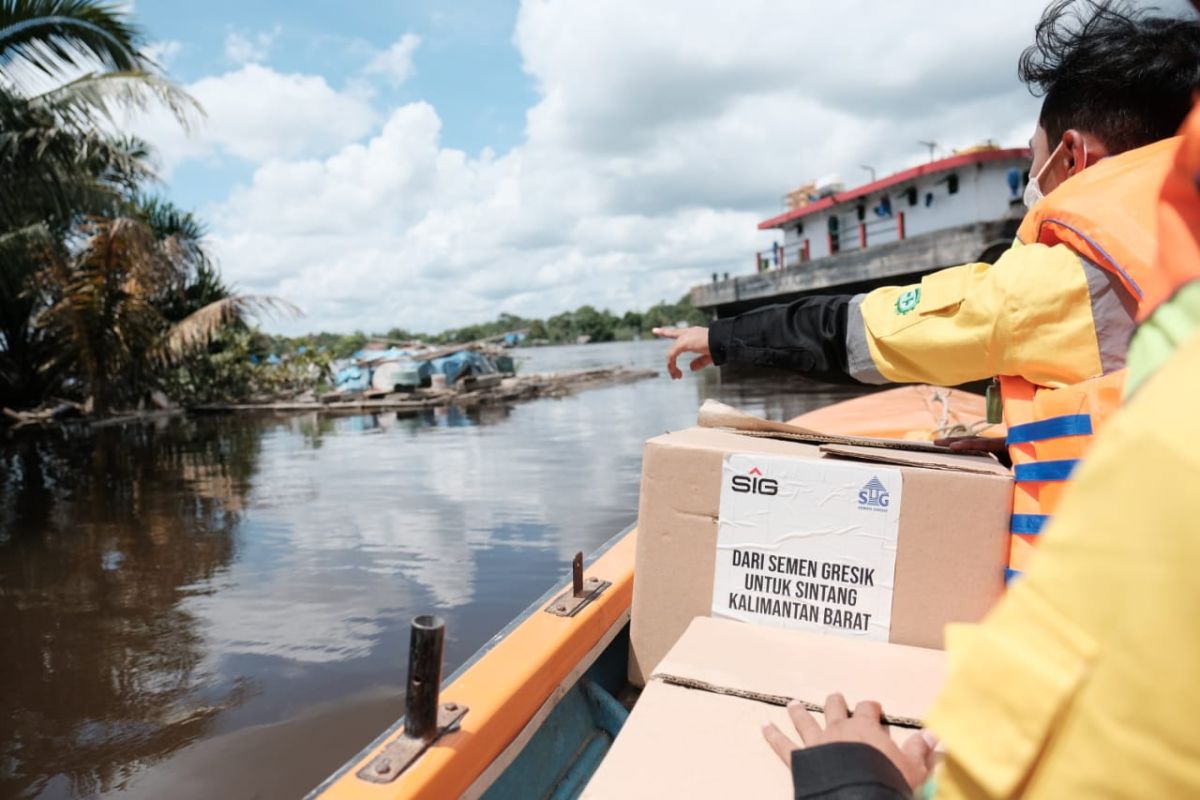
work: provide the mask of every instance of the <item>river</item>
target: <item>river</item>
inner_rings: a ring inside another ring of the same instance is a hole
[[[409,619],[433,611],[447,620],[446,675],[553,583],[565,580],[573,553],[594,549],[636,518],[642,442],[653,435],[691,425],[702,400],[709,397],[779,420],[848,396],[783,374],[724,374],[712,368],[673,382],[664,377],[505,407],[347,416],[263,415],[181,418],[99,429],[34,432],[0,440],[0,628],[5,634],[0,676],[0,797],[240,798],[300,796],[401,715]],[[645,342],[517,350],[522,371],[566,370],[614,364],[662,369],[665,342]]]

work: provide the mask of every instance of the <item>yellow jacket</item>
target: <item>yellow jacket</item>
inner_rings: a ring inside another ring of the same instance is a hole
[[[1200,797],[1200,533],[1200,420],[1194,399],[1200,395],[1200,337],[1191,337],[1099,437],[1040,545],[1039,556],[982,625],[948,628],[950,678],[927,722],[946,744],[948,756],[938,777],[938,797]]]
[[[1064,387],[1123,367],[1125,350],[1134,325],[1137,304],[1122,285],[1107,272],[1063,245],[1015,244],[992,265],[977,263],[948,268],[926,276],[916,285],[879,288],[850,302],[847,343],[849,373],[867,383],[914,382],[953,385],[1000,375],[1020,376],[1039,386]]]

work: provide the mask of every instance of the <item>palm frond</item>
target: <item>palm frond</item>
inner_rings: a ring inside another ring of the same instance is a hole
[[[173,237],[183,241],[199,244],[208,233],[207,227],[190,212],[181,209],[171,201],[162,197],[138,194],[131,200],[136,214],[151,230],[157,238],[165,240]]]
[[[90,0],[0,0],[0,73],[10,80],[17,80],[18,66],[24,66],[55,80],[62,80],[82,68],[97,65],[109,71],[129,71],[142,69],[149,63],[138,53],[143,39],[140,30],[128,22],[126,15],[115,7]]]
[[[129,70],[116,72],[90,72],[66,83],[31,97],[29,102],[36,108],[43,108],[75,127],[86,129],[93,125],[97,116],[101,116],[116,124],[113,113],[116,109],[145,111],[154,101],[168,109],[185,130],[190,130],[194,122],[204,116],[203,108],[191,95],[167,79],[148,70]]]
[[[11,230],[0,231],[0,250],[8,246],[32,240],[53,241],[50,229],[43,221]]]
[[[290,316],[301,316],[303,312],[298,307],[283,299],[266,295],[233,295],[209,304],[173,325],[158,351],[159,359],[168,363],[176,361],[196,349],[206,345],[226,326],[264,315],[283,314]]]
[[[94,127],[82,130],[63,124],[61,119],[44,108],[34,107],[25,99],[0,91],[0,184],[5,188],[0,194],[0,231],[43,220],[57,227],[67,224],[80,214],[110,213],[116,205],[118,190],[127,191],[155,177],[145,158],[145,146],[141,143],[111,136]]]

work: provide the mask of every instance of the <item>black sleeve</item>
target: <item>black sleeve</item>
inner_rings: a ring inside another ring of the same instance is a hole
[[[793,751],[791,765],[796,800],[911,800],[912,793],[900,771],[883,753],[870,745],[858,742],[827,744]]]
[[[832,383],[858,383],[848,375],[847,328],[850,295],[821,295],[802,298],[787,304],[773,305],[753,310],[734,317],[718,320],[709,327],[709,349],[716,365],[734,362],[787,369]]]

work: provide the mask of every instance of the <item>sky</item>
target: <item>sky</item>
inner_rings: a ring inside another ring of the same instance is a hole
[[[1028,43],[1045,0],[784,1],[730,0],[403,0],[341,3],[136,0],[132,9],[158,63],[204,107],[186,131],[165,111],[149,111],[129,123],[156,148],[162,193],[207,222],[210,248],[226,278],[239,292],[280,296],[304,310],[303,318],[261,320],[274,332],[406,330],[432,332],[496,318],[501,312],[542,317],[587,304],[619,313],[677,299],[715,273],[751,271],[754,251],[773,241],[755,225],[780,211],[784,193],[814,177],[838,174],[849,187],[866,181],[865,163],[884,175],[928,159],[920,140],[936,140],[942,154],[989,139],[1010,147],[1027,143],[1040,105],[1015,77],[1018,54]]]

